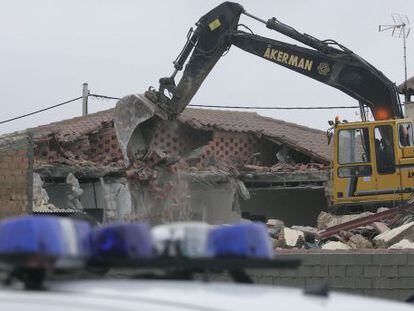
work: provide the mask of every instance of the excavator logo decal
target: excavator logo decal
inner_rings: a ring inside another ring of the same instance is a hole
[[[273,61],[279,62],[280,63],[310,71],[312,70],[313,61],[296,55],[291,54],[271,48],[272,47],[268,46],[265,51],[263,57]]]
[[[218,18],[209,23],[210,32],[211,31],[213,31],[221,26],[221,23],[219,19]]]
[[[328,63],[324,62],[322,62],[318,65],[317,69],[320,75],[326,76],[330,71],[330,67]]]

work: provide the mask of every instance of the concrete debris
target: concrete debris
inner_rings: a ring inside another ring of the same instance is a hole
[[[376,246],[380,248],[387,248],[394,244],[403,239],[413,240],[414,238],[414,222],[410,222],[410,223],[405,224],[396,228],[386,231],[383,233],[375,237],[373,240]]]
[[[403,239],[403,240],[390,246],[388,249],[414,249],[414,242],[411,241],[407,239]]]
[[[322,249],[327,250],[347,250],[352,248],[346,244],[339,241],[330,241],[328,242],[322,246]]]
[[[330,214],[326,212],[322,211],[318,216],[317,221],[317,226],[319,230],[327,229],[327,228],[341,224],[348,222],[352,220],[364,217],[375,214],[371,212],[364,212],[359,214],[345,215],[338,216]]]
[[[314,242],[316,238],[317,232],[318,231],[317,228],[312,227],[308,226],[292,226],[291,228],[295,230],[299,230],[299,231],[303,232],[306,242]]]
[[[394,215],[392,219],[385,218],[379,221],[368,224],[363,221],[364,225],[357,227],[348,227],[345,223],[344,229],[338,230],[335,234],[323,236],[324,230],[321,231],[316,228],[304,226],[297,226],[285,227],[282,221],[275,219],[269,219],[266,224],[268,228],[269,235],[273,244],[280,248],[302,248],[307,249],[311,248],[334,249],[359,249],[388,248],[395,244],[395,248],[402,247],[409,248],[413,245],[407,242],[414,242],[414,222],[410,216],[405,213],[397,217]],[[357,214],[336,216],[325,212],[321,212],[318,217],[318,226],[322,228],[326,228],[351,221],[357,219],[376,214],[369,212]],[[383,213],[387,209],[382,209],[378,211]],[[397,242],[404,240],[408,240],[398,244]],[[356,221],[356,225],[360,224]]]
[[[346,244],[352,248],[355,249],[366,249],[373,248],[373,244],[368,240],[361,235],[359,234],[355,234],[350,237],[348,242]]]
[[[292,229],[286,227],[281,231],[282,233],[282,237],[285,245],[289,248],[299,248],[304,244],[305,240],[305,238],[304,233],[298,230]]]
[[[266,224],[268,228],[268,232],[270,237],[276,239],[277,239],[281,231],[285,226],[283,221],[276,219],[268,219],[267,223]]]
[[[378,213],[383,212],[388,210],[390,209],[385,207],[382,207],[378,208],[376,212]]]
[[[276,156],[280,163],[285,163],[293,165],[295,164],[295,162],[286,147],[287,146],[283,146],[276,154]]]
[[[44,188],[43,189],[43,184],[44,184],[39,174],[34,172],[33,177],[33,211],[35,212],[39,210],[54,210],[57,208],[53,204],[49,202],[49,198],[48,194]]]
[[[83,207],[80,201],[80,197],[83,193],[83,191],[80,186],[78,179],[71,173],[69,173],[66,178],[66,183],[70,186],[71,192],[68,196],[68,204],[72,209],[77,210],[83,210]]]
[[[389,230],[390,230],[388,226],[385,224],[381,222],[375,222],[372,224],[376,231],[380,234],[381,234]]]
[[[243,200],[249,200],[250,198],[250,194],[248,190],[242,181],[239,180],[236,182],[237,192]]]

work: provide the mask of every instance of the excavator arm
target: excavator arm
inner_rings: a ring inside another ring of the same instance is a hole
[[[198,21],[196,30],[192,32],[182,52],[174,63],[175,70],[171,77],[160,79],[160,89],[146,94],[153,100],[164,105],[169,114],[176,115],[182,112],[219,59],[233,44],[243,50],[340,90],[354,98],[360,103],[361,107],[365,106],[370,108],[375,119],[402,118],[403,114],[395,84],[372,65],[345,47],[332,40],[321,41],[309,35],[300,33],[291,27],[280,22],[274,18],[264,21],[248,13],[237,3],[225,2],[206,14]],[[239,30],[239,19],[241,14],[245,14],[265,24],[270,29],[277,31],[310,47],[307,48],[275,40]],[[175,87],[174,79],[178,71],[182,69],[186,61],[185,69],[179,82]]]
[[[118,102],[115,111],[114,122],[118,140],[127,162],[143,155],[147,150],[146,146],[145,129],[140,127],[155,116],[165,120],[174,118],[183,111],[217,62],[233,44],[243,50],[340,90],[354,98],[360,103],[361,115],[365,119],[365,107],[370,107],[375,120],[403,117],[396,86],[377,69],[345,47],[332,40],[319,40],[309,35],[300,33],[291,27],[280,22],[274,18],[265,21],[246,12],[240,4],[229,2],[224,2],[200,18],[196,25],[196,29],[189,32],[186,44],[174,63],[174,71],[170,77],[161,78],[158,90],[151,89],[143,95],[133,95],[125,97]],[[269,28],[287,36],[307,46],[303,47],[271,39],[240,30],[243,26],[249,30],[245,25],[238,24],[242,13],[263,23]],[[176,85],[177,73],[184,69],[182,75]]]

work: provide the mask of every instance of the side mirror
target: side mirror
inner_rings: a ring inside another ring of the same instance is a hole
[[[330,145],[333,135],[332,130],[328,130],[327,133],[327,137],[328,145]]]

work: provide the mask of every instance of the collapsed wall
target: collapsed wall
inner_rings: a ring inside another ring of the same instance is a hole
[[[31,135],[26,133],[14,133],[16,134],[3,135],[0,140],[0,218],[12,216],[23,215],[31,213],[32,209],[32,194],[33,150],[33,140]]]

